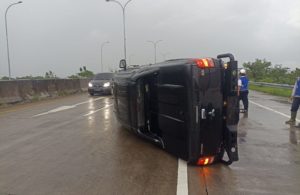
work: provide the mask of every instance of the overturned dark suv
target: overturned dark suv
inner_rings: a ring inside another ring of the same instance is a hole
[[[119,122],[126,128],[131,130],[141,137],[154,143],[172,154],[185,160],[192,164],[205,165],[220,161],[229,164],[238,160],[237,133],[237,126],[239,118],[239,110],[237,92],[237,62],[232,54],[223,54],[213,58],[177,59],[151,65],[143,66],[132,68],[127,68],[125,59],[120,61],[120,68],[124,69],[114,75],[114,108]],[[226,152],[227,157],[223,157]]]

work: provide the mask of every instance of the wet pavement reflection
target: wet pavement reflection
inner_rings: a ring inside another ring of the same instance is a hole
[[[28,107],[18,112],[14,111],[2,114],[0,118],[0,194],[106,194],[176,194],[178,164],[178,159],[150,143],[138,137],[118,124],[113,111],[113,99],[108,96],[100,97],[79,96],[65,99],[51,103]],[[290,104],[282,103],[283,99],[258,93],[250,92],[250,100],[283,113],[282,115],[250,103],[249,115],[241,113],[238,132],[239,161],[227,166],[220,163],[204,167],[188,166],[188,186],[189,194],[279,194],[300,194],[300,129],[285,125],[284,121],[288,118],[284,116],[289,114]],[[68,109],[61,109],[56,112],[48,112],[56,108],[64,108],[69,105]],[[32,118],[39,113],[43,114]]]
[[[0,194],[17,194],[28,195],[37,194],[41,195],[56,194],[127,194],[176,194],[177,159],[159,148],[141,139],[132,133],[119,126],[113,113],[113,100],[110,96],[88,97],[83,95],[77,97],[66,99],[45,105],[33,106],[29,109],[24,109],[22,113],[11,113],[0,118]],[[70,109],[61,109],[56,112],[47,112],[55,108],[62,108],[66,105],[73,105]],[[45,114],[31,117],[40,113]]]
[[[242,113],[244,114],[240,114],[239,127],[240,127],[238,133],[238,143],[246,142],[247,131],[248,129],[246,126],[248,122],[248,113]],[[245,127],[246,128],[241,128],[241,127]]]
[[[251,103],[249,109],[248,116],[244,114],[240,114],[240,118],[238,132],[238,143],[240,160],[227,167],[221,164],[217,164],[201,168],[190,166],[188,171],[189,177],[189,190],[190,194],[280,194],[299,194],[300,190],[300,129],[298,128],[285,125],[289,111],[291,105],[286,102],[283,104],[284,98],[279,98],[255,92],[251,92],[250,99],[254,102],[266,107],[270,108],[269,110]]]
[[[291,126],[289,131],[290,133],[290,142],[295,145],[299,145],[300,143],[300,129],[299,127],[295,127]]]

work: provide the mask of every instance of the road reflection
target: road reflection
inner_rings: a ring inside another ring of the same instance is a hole
[[[94,110],[95,108],[95,103],[93,99],[90,99],[88,105],[89,105],[88,108],[90,110]]]
[[[104,119],[107,120],[110,118],[110,109],[106,108],[108,109],[105,109],[104,114]]]
[[[289,137],[290,143],[294,144],[295,145],[299,145],[300,141],[300,128],[292,127],[291,125]]]
[[[199,180],[198,181],[198,185],[202,187],[200,188],[205,189],[205,190],[207,194],[230,194],[235,191],[237,190],[238,178],[239,177],[235,174],[235,170],[230,167],[226,166],[221,163],[217,164],[201,167],[196,168]],[[223,176],[225,175],[226,177]]]
[[[240,118],[238,126],[238,142],[241,143],[246,142],[247,130],[247,128],[244,128],[248,126],[246,125],[248,122],[248,113],[243,113],[245,114],[240,115]]]
[[[88,106],[89,112],[83,116],[88,116],[88,126],[90,130],[90,131],[94,131],[96,127],[98,129],[100,128],[101,131],[106,131],[110,129],[111,127],[111,109],[112,103],[110,102],[110,98],[104,98],[100,105],[96,102],[91,99],[90,98]],[[96,118],[96,113],[100,112],[100,118],[98,115]]]

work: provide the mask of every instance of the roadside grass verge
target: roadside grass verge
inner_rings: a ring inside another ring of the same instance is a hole
[[[251,90],[253,90],[262,92],[277,96],[286,97],[290,97],[292,92],[292,89],[288,89],[280,88],[265,86],[259,86],[251,84],[249,86],[250,91]]]

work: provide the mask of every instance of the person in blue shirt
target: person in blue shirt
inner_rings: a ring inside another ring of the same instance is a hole
[[[292,102],[291,111],[291,118],[289,120],[285,122],[286,124],[295,125],[296,121],[297,112],[299,108],[300,104],[300,78],[299,76],[296,80],[292,93],[291,98]],[[299,125],[296,127],[300,127],[300,123]]]
[[[239,101],[242,100],[244,108],[244,112],[247,113],[248,111],[248,104],[249,106],[248,99],[248,93],[249,95],[248,86],[249,80],[246,75],[246,71],[245,69],[241,69],[240,72],[240,77],[238,81],[238,91]]]

